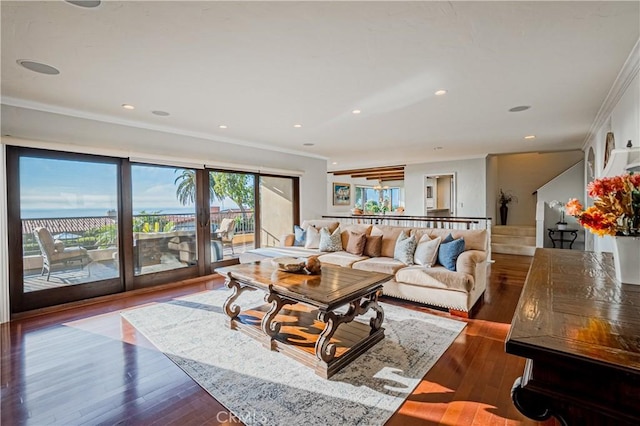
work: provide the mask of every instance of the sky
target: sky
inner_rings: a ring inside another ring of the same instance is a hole
[[[93,210],[106,212],[111,209],[117,209],[117,166],[112,164],[26,157],[20,158],[20,194],[21,210]],[[143,210],[148,212],[160,210],[164,213],[175,212],[187,212],[194,209],[193,204],[183,205],[177,200],[175,179],[182,173],[171,167],[132,165],[132,187],[134,213]],[[214,200],[211,205],[219,205],[222,209],[237,208],[236,204],[227,199],[222,202]]]

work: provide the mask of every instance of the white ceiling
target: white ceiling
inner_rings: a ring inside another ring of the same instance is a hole
[[[640,2],[104,2],[97,8],[85,9],[60,1],[38,2],[2,2],[2,102],[7,104],[144,127],[169,129],[220,141],[229,141],[326,157],[329,169],[424,162],[497,153],[581,148],[599,109],[640,34]],[[24,69],[15,62],[23,58],[51,64],[62,72],[56,76],[42,75]],[[528,111],[510,114],[509,107],[531,105]],[[169,117],[153,116],[152,110],[169,111]],[[447,88],[448,95],[436,97],[434,91]],[[120,108],[125,102],[136,107],[132,112]],[[534,141],[524,141],[523,136],[535,133]],[[352,109],[362,109],[360,116],[351,113]]]

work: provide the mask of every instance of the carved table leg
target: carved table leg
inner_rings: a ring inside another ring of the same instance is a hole
[[[281,323],[274,321],[283,306],[296,303],[298,302],[280,297],[276,294],[271,292],[265,295],[265,300],[267,303],[271,303],[271,307],[267,313],[263,318],[261,323],[262,331],[270,337],[275,337],[280,331]]]
[[[223,309],[229,318],[229,322],[232,327],[232,321],[237,318],[241,310],[240,306],[234,303],[242,293],[246,291],[254,291],[255,289],[251,287],[242,287],[240,283],[228,275],[225,282],[225,286],[230,289],[233,289],[233,293],[227,298],[223,305]]]
[[[528,418],[538,421],[543,421],[548,419],[553,415],[563,426],[567,425],[566,421],[559,415],[555,413],[552,413],[548,406],[547,401],[528,391],[522,386],[522,377],[518,377],[514,383],[511,392],[511,397],[514,404],[518,410]]]
[[[384,313],[377,301],[378,293],[376,292],[367,296],[365,301],[361,303],[359,300],[350,303],[348,311],[341,315],[331,311],[325,312],[320,311],[317,318],[325,323],[325,328],[321,333],[315,345],[315,352],[318,359],[327,363],[331,362],[334,359],[336,351],[336,345],[330,341],[339,326],[339,324],[351,322],[355,317],[364,314],[371,308],[376,312],[376,316],[370,320],[371,334],[375,333],[376,331],[380,330],[384,317]]]

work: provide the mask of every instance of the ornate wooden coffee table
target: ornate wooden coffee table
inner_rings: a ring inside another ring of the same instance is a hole
[[[323,265],[321,275],[283,272],[267,261],[217,268],[216,272],[226,277],[226,286],[234,291],[225,302],[223,308],[228,317],[228,323],[232,329],[238,329],[262,342],[267,348],[281,352],[313,368],[318,375],[328,378],[384,338],[383,318],[385,313],[377,301],[383,285],[392,275]],[[267,305],[243,311],[235,302],[241,294],[248,290],[264,290]],[[375,314],[367,324],[353,320],[371,309]]]

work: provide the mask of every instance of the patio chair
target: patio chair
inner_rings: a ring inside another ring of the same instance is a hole
[[[224,249],[224,245],[230,246],[233,255],[234,254],[233,239],[235,231],[235,220],[227,218],[223,218],[221,222],[219,228],[215,231],[216,239],[220,240]]]
[[[43,262],[43,267],[41,277],[47,270],[47,281],[49,281],[51,272],[51,267],[56,264],[66,264],[70,262],[79,260],[83,269],[84,267],[84,261],[90,258],[86,249],[82,247],[65,247],[63,242],[55,240],[47,228],[41,227],[34,230],[34,235],[42,254]],[[89,277],[90,275],[90,269],[88,268]]]

